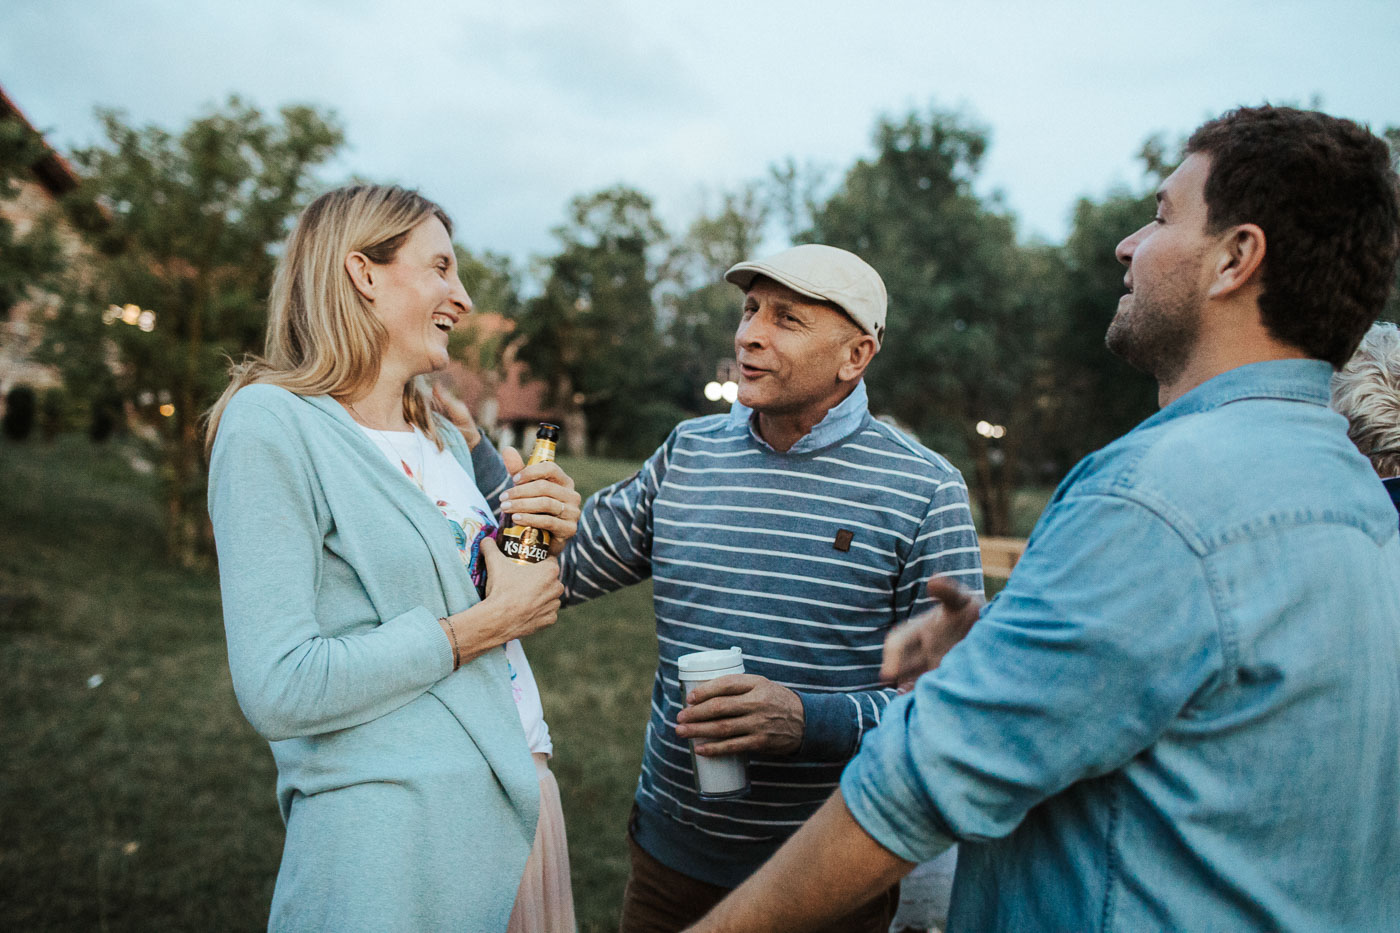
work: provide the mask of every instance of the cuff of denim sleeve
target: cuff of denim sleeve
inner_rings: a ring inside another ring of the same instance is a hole
[[[956,843],[922,789],[923,783],[913,769],[916,756],[910,753],[907,717],[911,707],[912,695],[896,699],[885,711],[880,727],[867,735],[858,754],[842,773],[840,787],[844,800],[854,819],[877,843],[901,859],[916,863],[927,862]]]
[[[804,715],[803,737],[795,758],[806,761],[831,761],[842,762],[848,760],[855,751],[859,738],[858,711],[851,697],[843,693],[811,693],[795,691],[802,704]]]

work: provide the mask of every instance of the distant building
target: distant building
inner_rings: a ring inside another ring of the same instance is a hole
[[[500,446],[516,446],[527,457],[539,423],[545,421],[561,425],[561,451],[574,456],[585,453],[586,421],[576,405],[556,405],[548,403],[548,387],[544,382],[530,378],[525,364],[516,359],[519,340],[511,337],[515,324],[495,311],[471,314],[459,327],[466,334],[466,361],[454,358],[445,375],[445,381],[468,405],[481,428]]]
[[[10,199],[0,200],[0,214],[13,225],[15,237],[25,236],[44,216],[52,213],[58,218],[57,233],[66,263],[77,265],[85,262],[85,248],[80,236],[56,210],[58,199],[78,187],[79,179],[65,159],[44,142],[42,157],[30,167],[30,177],[20,181],[18,193]],[[57,372],[33,361],[33,354],[42,337],[44,321],[57,313],[59,298],[55,295],[34,291],[30,296],[9,308],[0,309],[0,405],[10,389],[17,385],[27,385],[40,390],[57,386],[61,383]],[[42,143],[42,135],[0,87],[0,120],[21,122]]]

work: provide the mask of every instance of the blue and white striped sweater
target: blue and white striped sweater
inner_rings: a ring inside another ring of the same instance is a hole
[[[931,574],[953,574],[974,590],[982,587],[978,546],[962,477],[948,461],[869,416],[862,386],[788,453],[776,453],[753,433],[743,413],[684,421],[635,476],[601,491],[587,501],[579,529],[561,559],[568,605],[653,577],[659,658],[638,793],[637,841],[661,862],[706,882],[734,887],[756,868],[827,798],[866,731],[874,727],[895,692],[879,684],[882,641],[890,626],[929,607],[922,585]],[[746,670],[791,688],[802,698],[806,720],[802,746],[793,757],[750,761],[751,795],[738,800],[704,801],[695,793],[688,747],[674,732],[680,697],[675,660],[686,652],[741,646]]]

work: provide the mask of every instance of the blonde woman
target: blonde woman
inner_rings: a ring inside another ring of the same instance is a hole
[[[239,702],[251,724],[270,742],[278,768],[277,794],[287,834],[268,924],[273,930],[568,930],[573,926],[559,798],[547,770],[548,737],[534,682],[517,640],[555,622],[561,592],[554,560],[526,567],[504,559],[495,546],[493,497],[510,485],[505,465],[485,439],[470,446],[456,428],[434,413],[422,376],[446,366],[448,331],[472,306],[458,277],[447,214],[416,193],[393,187],[359,186],[330,191],[302,212],[273,281],[265,355],[235,368],[231,384],[210,413],[210,511],[216,536],[230,667]],[[509,452],[516,475],[508,506],[521,522],[549,530],[560,544],[576,531],[579,501],[571,480],[553,463],[521,470],[518,454]]]

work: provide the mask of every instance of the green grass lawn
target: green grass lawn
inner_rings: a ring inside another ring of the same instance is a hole
[[[0,878],[0,928],[19,930],[257,929],[264,926],[283,833],[272,799],[274,771],[267,746],[245,723],[234,701],[227,670],[216,580],[170,566],[160,553],[160,517],[152,480],[134,474],[114,447],[91,447],[85,440],[63,438],[55,446],[0,444],[0,705],[5,719],[5,754],[0,761]]]
[[[563,611],[555,627],[531,637],[524,645],[538,679],[556,753],[551,765],[559,782],[568,831],[577,915],[581,931],[616,931],[628,865],[625,829],[640,765],[657,649],[651,602],[650,582]],[[562,457],[560,462],[585,496],[636,471],[639,463]]]
[[[119,446],[95,447],[78,438],[63,438],[53,445],[0,443],[0,703],[6,749],[0,763],[0,930],[263,930],[284,835],[274,800],[275,771],[267,744],[252,732],[237,707],[228,675],[216,578],[171,566],[160,549],[161,521],[153,479],[132,472]],[[638,767],[656,647],[646,585],[564,613],[556,627],[527,644],[556,742],[556,767],[568,820],[581,929],[613,930],[626,869],[624,829]],[[584,460],[569,464],[586,492],[629,473],[636,465]]]
[[[0,700],[5,752],[0,758],[0,930],[263,930],[284,835],[274,800],[275,772],[267,745],[248,727],[236,705],[228,675],[216,577],[171,566],[160,549],[161,519],[154,479],[132,472],[121,445],[93,446],[83,439],[66,436],[53,445],[0,443]],[[557,749],[553,766],[563,793],[581,931],[614,930],[626,867],[625,824],[639,767],[656,648],[648,584],[564,612],[557,626],[526,641]],[[637,464],[594,460],[565,460],[584,494],[633,471]]]

